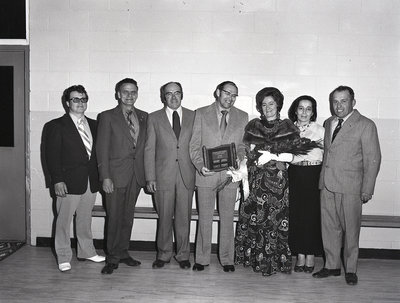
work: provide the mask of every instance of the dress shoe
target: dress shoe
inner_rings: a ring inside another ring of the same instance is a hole
[[[118,264],[111,263],[107,263],[103,268],[101,271],[102,274],[112,274],[114,270],[118,268]]]
[[[127,257],[129,258],[124,258],[119,261],[121,263],[123,263],[129,266],[138,266],[142,263],[140,261],[136,260],[131,257]]]
[[[185,260],[181,261],[178,261],[179,265],[181,269],[189,269],[191,266],[191,264],[189,260]]]
[[[169,261],[164,261],[160,259],[157,259],[153,262],[152,267],[153,268],[160,268],[164,267],[165,264],[169,263]]]
[[[223,265],[223,271],[226,272],[234,272],[235,270],[235,269],[234,265]]]
[[[304,268],[304,272],[307,273],[312,273],[314,270],[314,266],[310,266],[310,267],[305,265]]]
[[[70,263],[66,262],[64,263],[60,263],[58,266],[59,270],[62,272],[68,271],[71,270],[71,266]]]
[[[107,259],[103,256],[97,255],[94,256],[89,258],[77,258],[79,262],[80,261],[85,261],[87,260],[97,263],[103,262]]]
[[[194,264],[192,269],[195,271],[203,271],[204,269],[204,265],[198,264],[200,263],[196,263]]]
[[[312,275],[315,278],[325,278],[331,276],[340,276],[341,272],[341,269],[332,269],[322,268],[321,270],[317,272]]]
[[[356,285],[358,282],[358,278],[356,274],[357,273],[346,273],[345,276],[346,283],[349,285]]]
[[[294,268],[294,272],[304,272],[305,270],[305,265],[299,266],[300,265],[296,265]]]

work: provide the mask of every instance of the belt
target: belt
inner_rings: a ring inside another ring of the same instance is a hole
[[[316,161],[302,161],[294,163],[290,163],[297,166],[310,166],[321,165],[322,163],[323,162],[318,160]]]

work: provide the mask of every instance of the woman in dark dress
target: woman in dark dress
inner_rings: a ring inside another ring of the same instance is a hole
[[[272,154],[277,138],[283,138],[287,136],[298,136],[298,130],[289,119],[282,120],[278,117],[282,107],[284,97],[278,89],[268,86],[257,93],[256,98],[257,109],[261,114],[261,118],[254,119],[248,123],[245,130],[244,141],[248,148],[247,163],[250,193],[248,198],[241,203],[235,239],[235,263],[253,267],[254,272],[261,272],[265,277],[277,272],[290,273],[292,265],[292,256],[288,245],[289,223],[288,175],[286,162],[290,162],[294,156],[289,153],[279,153],[279,156]]]
[[[319,148],[315,148],[305,155],[295,156],[288,169],[289,175],[289,191],[290,219],[289,242],[290,248],[293,254],[297,254],[297,261],[293,271],[300,272],[312,273],[314,269],[314,256],[322,254],[323,251],[322,246],[320,208],[320,192],[318,188],[319,178],[323,153],[323,149]],[[323,142],[324,134],[324,128],[315,122],[317,115],[317,104],[315,99],[309,96],[299,96],[292,104],[288,113],[289,117],[299,129],[301,138],[308,138],[315,141]]]

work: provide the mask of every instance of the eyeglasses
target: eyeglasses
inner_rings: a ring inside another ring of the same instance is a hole
[[[229,97],[234,99],[238,97],[238,95],[236,94],[234,94],[226,90],[222,89],[220,90],[222,91]]]
[[[74,103],[80,103],[78,102],[86,103],[88,102],[88,98],[79,98],[73,97],[75,98],[72,98],[68,101],[72,101]]]
[[[165,93],[165,97],[169,97],[169,98],[173,96],[171,95],[173,95],[178,98],[182,96],[182,92],[180,91],[176,91],[174,92],[167,92]]]

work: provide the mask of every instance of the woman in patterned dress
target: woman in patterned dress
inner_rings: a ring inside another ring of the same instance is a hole
[[[293,159],[293,155],[289,153],[279,153],[279,157],[267,151],[271,151],[277,139],[289,136],[293,138],[299,137],[297,129],[289,119],[280,120],[279,113],[282,107],[284,97],[278,89],[271,87],[266,87],[256,94],[256,107],[262,116],[249,122],[245,129],[244,141],[248,147],[247,163],[250,193],[248,198],[242,202],[239,211],[239,218],[235,238],[235,264],[242,264],[246,267],[251,266],[255,272],[261,272],[263,276],[268,276],[278,272],[291,273],[292,263],[292,257],[288,242],[289,219],[288,180],[287,163]]]

